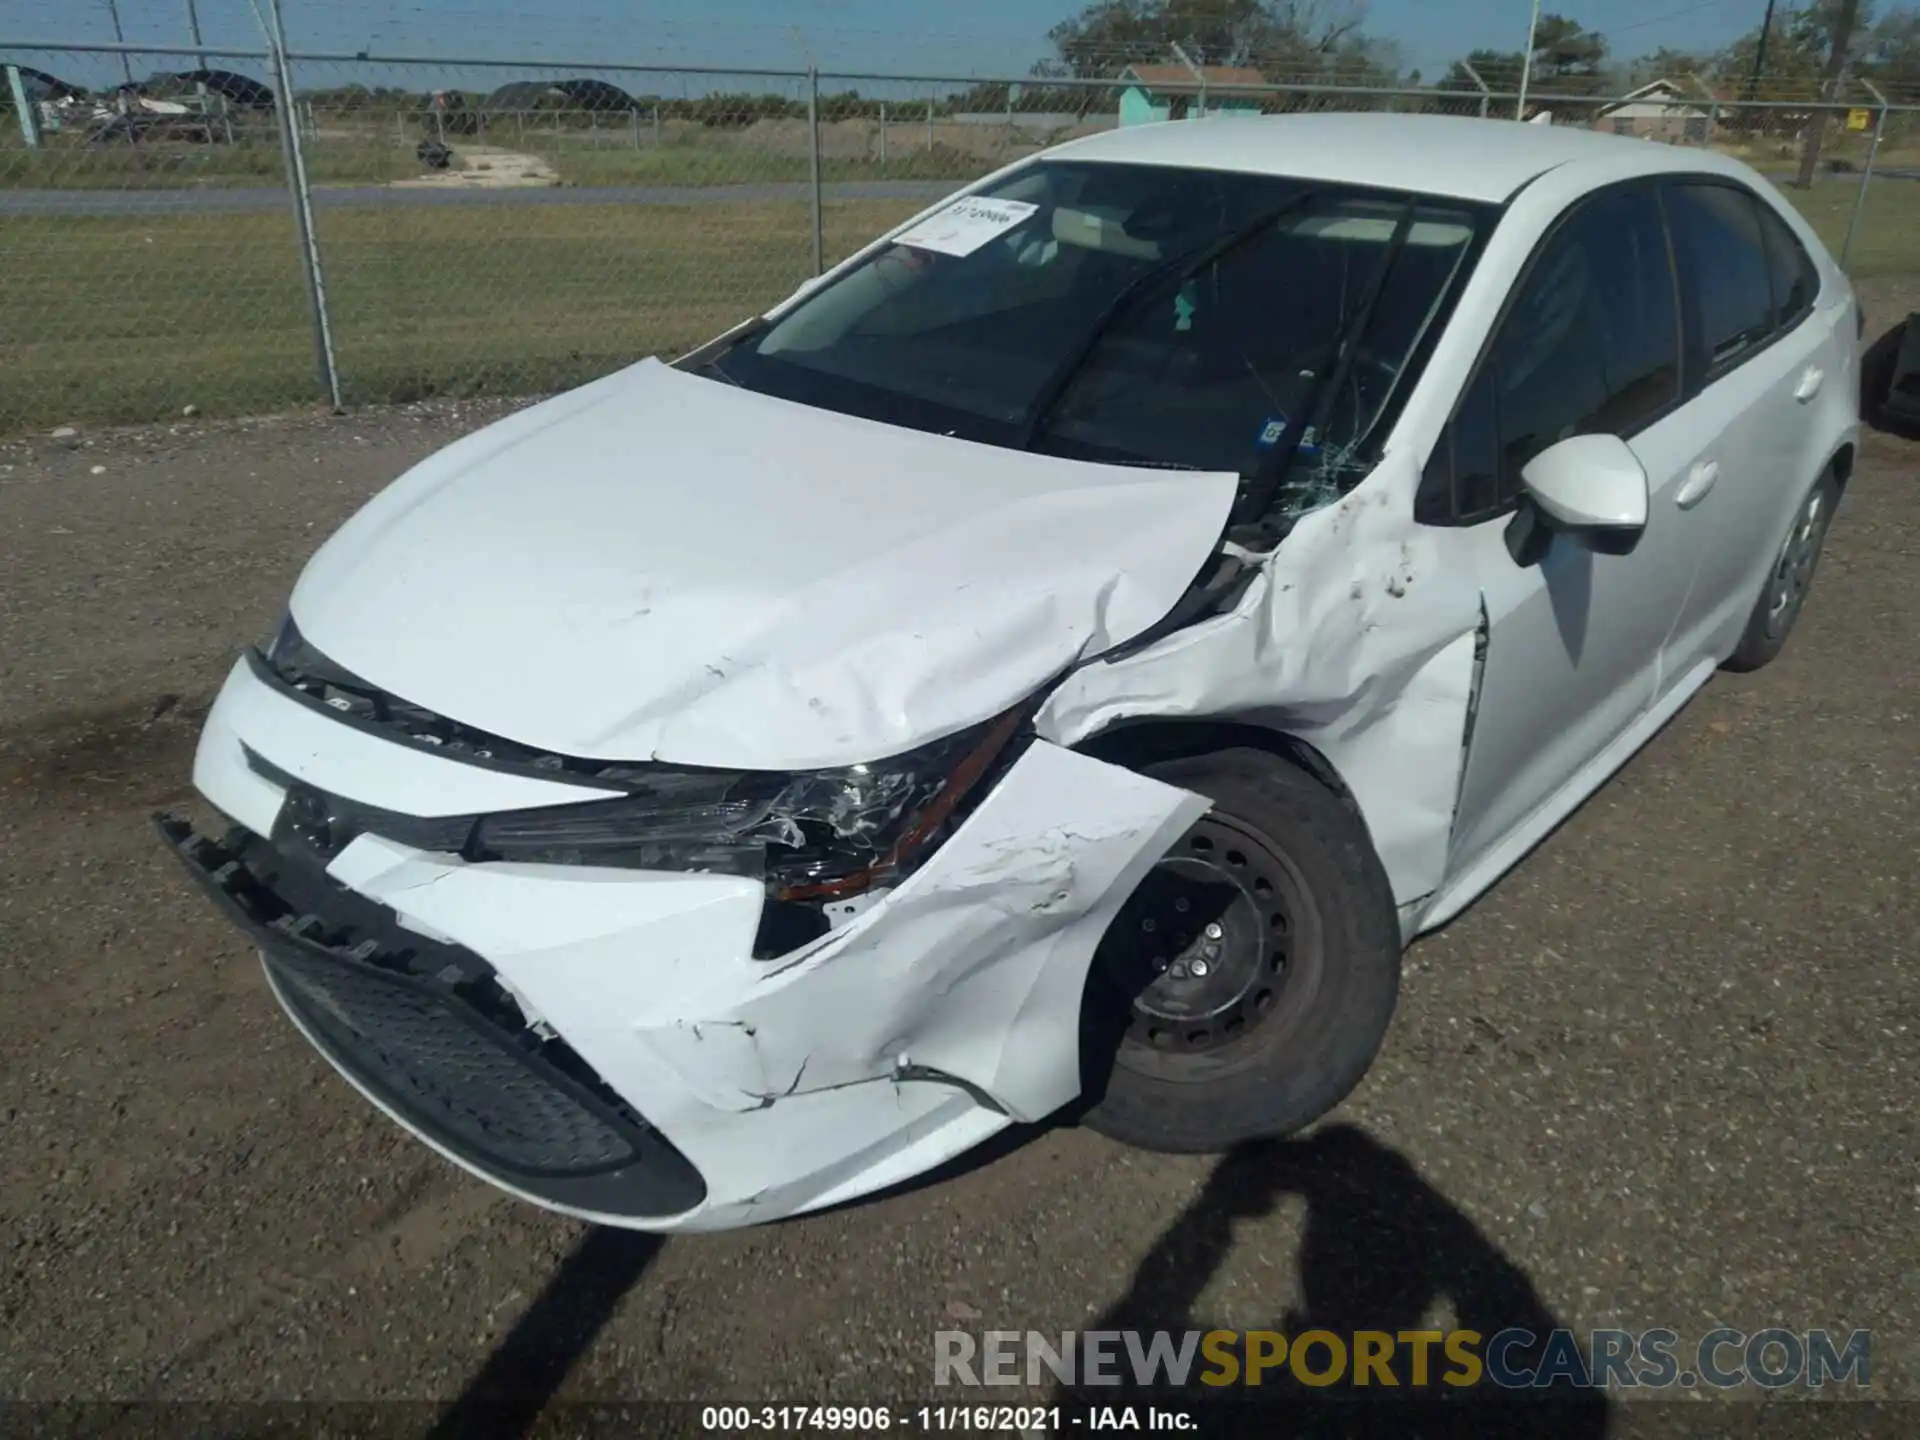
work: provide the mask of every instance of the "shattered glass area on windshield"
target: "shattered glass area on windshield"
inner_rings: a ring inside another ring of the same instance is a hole
[[[1492,224],[1488,207],[1272,176],[1059,160],[1027,165],[964,202],[998,207],[985,219],[936,213],[819,288],[771,323],[706,363],[709,374],[792,401],[985,443],[1097,462],[1262,477],[1257,488],[1279,516],[1306,514],[1351,489],[1369,470]]]

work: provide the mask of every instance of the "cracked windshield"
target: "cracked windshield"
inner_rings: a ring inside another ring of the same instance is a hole
[[[1091,460],[1256,475],[1265,465],[1283,470],[1282,507],[1297,513],[1327,502],[1363,477],[1468,271],[1488,215],[1482,207],[1263,176],[1134,165],[1051,162],[1031,166],[910,226],[774,324],[748,333],[707,367],[715,378],[816,406],[981,441]]]

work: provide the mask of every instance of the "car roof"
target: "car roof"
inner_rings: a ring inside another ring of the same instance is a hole
[[[1380,113],[1321,113],[1250,117],[1225,116],[1123,127],[1072,141],[1046,152],[1046,158],[1238,171],[1351,184],[1483,202],[1503,202],[1536,177],[1566,164],[1589,160],[1618,162],[1624,154],[1637,153],[1648,172],[1681,170],[1731,172],[1740,169],[1716,154],[1579,128],[1453,116]]]

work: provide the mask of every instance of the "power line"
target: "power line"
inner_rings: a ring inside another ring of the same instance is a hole
[[[1614,26],[1606,33],[1617,34],[1657,26],[1704,10],[1730,8],[1737,0],[1699,0],[1699,2],[1653,17],[1626,25]]]

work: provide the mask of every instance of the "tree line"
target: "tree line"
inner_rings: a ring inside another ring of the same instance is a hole
[[[1446,92],[1479,93],[1468,67],[1496,92],[1517,89],[1526,60],[1524,48],[1472,50],[1432,81],[1402,66],[1398,45],[1367,30],[1364,0],[1095,0],[1047,35],[1055,54],[1035,66],[1036,77],[1112,78],[1129,65],[1177,62],[1258,69],[1269,82],[1424,87]],[[1687,52],[1664,48],[1632,55],[1620,55],[1604,31],[1563,12],[1544,13],[1534,37],[1533,82],[1550,93],[1579,96],[1620,95],[1654,79],[1696,77],[1730,98],[1741,98],[1759,62],[1764,73],[1760,96],[1811,97],[1829,74],[1839,38],[1847,71],[1920,103],[1920,7],[1869,0],[1790,0],[1778,6],[1764,40],[1760,25],[1718,51]],[[1517,19],[1515,41],[1524,42],[1525,32]]]

